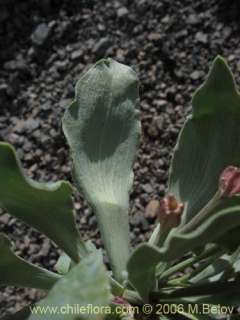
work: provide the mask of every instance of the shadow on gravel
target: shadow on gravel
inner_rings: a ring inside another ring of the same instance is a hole
[[[31,37],[32,33],[39,24],[44,23],[54,22],[63,10],[70,16],[74,13],[78,12],[83,8],[93,9],[93,2],[85,0],[81,1],[73,0],[70,7],[68,1],[48,0],[29,0],[25,1],[11,0],[0,0],[0,66],[6,61],[8,61],[15,57],[24,48],[30,48],[32,44]],[[45,61],[48,48],[52,46],[51,41],[44,43],[44,50],[42,50],[40,55],[43,62]],[[78,28],[72,28],[70,34],[68,32],[68,42],[70,37],[74,38],[74,31]]]
[[[219,0],[217,10],[217,14],[220,20],[221,20],[225,23],[234,23],[239,29],[240,27],[240,18],[239,20],[240,14],[240,1],[238,0]]]

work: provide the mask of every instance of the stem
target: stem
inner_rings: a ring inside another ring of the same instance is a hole
[[[130,303],[134,305],[141,305],[143,302],[137,292],[130,290],[124,288],[121,284],[111,277],[110,278],[111,290],[113,295],[121,297],[126,300]]]
[[[224,251],[225,250],[218,250],[220,251],[215,254],[209,257],[203,264],[198,266],[192,273],[188,275],[188,278],[192,278],[191,279],[196,275],[197,275],[211,264],[217,259],[223,255]]]
[[[124,291],[124,287],[114,279],[110,277],[110,282],[112,294],[115,296],[119,296],[121,297],[123,295]]]
[[[166,230],[164,231],[161,227],[160,223],[158,223],[153,232],[148,242],[149,244],[154,245],[158,247],[161,247],[166,239],[168,235],[171,230],[171,229]]]
[[[154,230],[153,231],[153,232],[148,242],[148,243],[152,245],[156,245],[156,247],[159,241],[160,233],[160,223],[158,223]]]
[[[170,268],[166,271],[162,273],[160,280],[161,281],[164,279],[168,278],[173,275],[177,272],[179,272],[185,269],[193,264],[198,262],[203,259],[211,255],[216,254],[220,249],[217,247],[215,246],[208,249],[200,255],[198,256],[191,257],[186,260],[179,263]]]
[[[192,218],[188,223],[182,226],[179,230],[179,232],[184,233],[185,233],[189,232],[193,230],[197,227],[199,226],[199,224],[209,216],[214,208],[220,203],[221,199],[221,195],[219,191],[217,191],[215,195],[213,197],[207,204],[204,208],[199,211],[197,215]]]
[[[240,282],[239,280],[237,281],[226,282],[221,282],[209,284],[195,285],[187,288],[183,288],[175,290],[169,293],[155,292],[151,292],[151,297],[154,299],[165,299],[181,297],[188,297],[205,295],[209,295],[218,294],[222,292],[226,293],[230,292],[231,293],[237,292],[236,293],[240,292]]]
[[[124,281],[124,273],[126,270],[127,262],[129,258],[130,252],[130,239],[129,232],[128,215],[127,210],[115,204],[109,203],[101,203],[96,206],[96,213],[98,222],[102,237],[110,262],[113,272],[114,278],[121,283]]]
[[[185,283],[183,282],[188,279],[189,275],[188,274],[184,274],[184,275],[175,279],[168,281],[167,283],[168,287],[169,285],[172,286],[182,286],[180,287],[189,286]]]
[[[137,292],[130,290],[125,290],[122,296],[122,298],[123,298],[129,302],[130,304],[135,305],[142,305],[143,303],[142,299],[141,298]]]
[[[197,257],[192,257],[175,265],[167,270],[161,274],[161,278],[160,279],[161,281],[169,277],[177,272],[179,272],[183,270],[192,265],[195,261]]]

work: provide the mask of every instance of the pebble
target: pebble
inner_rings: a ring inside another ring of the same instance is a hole
[[[37,45],[43,45],[47,39],[49,35],[50,30],[47,24],[45,23],[41,23],[36,27],[31,36],[32,42]]]
[[[156,218],[159,210],[159,201],[157,200],[151,200],[148,204],[145,210],[145,214],[146,218]]]
[[[201,77],[201,73],[198,71],[197,70],[193,71],[190,75],[191,79],[196,80],[197,80]]]
[[[117,10],[117,14],[118,18],[122,18],[126,17],[129,13],[128,9],[125,7],[121,7]]]
[[[134,185],[131,191],[131,212],[134,219],[130,217],[132,245],[136,245],[141,241],[146,240],[155,218],[146,218],[144,214],[149,202],[164,195],[168,177],[168,170],[173,147],[186,116],[191,110],[191,97],[196,88],[196,83],[200,83],[206,76],[211,60],[219,53],[230,59],[234,74],[240,73],[237,24],[236,11],[231,10],[227,1],[208,0],[190,1],[177,1],[172,6],[168,0],[133,0],[79,1],[59,1],[45,0],[41,2],[4,0],[8,18],[2,9],[2,0],[0,14],[0,40],[3,45],[0,51],[0,62],[2,66],[0,74],[0,139],[14,144],[30,177],[38,181],[56,181],[62,179],[72,181],[70,151],[61,129],[61,116],[74,97],[74,87],[82,72],[99,59],[106,55],[133,67],[140,79],[140,91],[139,114],[142,124],[141,142],[134,167],[135,176]],[[19,246],[24,250],[18,249],[22,256],[51,270],[58,256],[58,251],[51,243],[41,251],[45,238],[24,224],[11,217],[7,223],[0,223],[0,232],[6,233],[14,243],[20,238]],[[96,221],[91,210],[82,196],[75,192],[74,199],[79,230],[85,239],[91,238],[98,247],[102,246]],[[1,316],[40,297],[33,291],[2,289],[0,309]],[[32,258],[29,253],[31,246],[34,255]]]
[[[198,42],[202,43],[203,44],[207,44],[208,40],[208,35],[200,31],[201,32],[197,32],[195,38],[197,41]]]

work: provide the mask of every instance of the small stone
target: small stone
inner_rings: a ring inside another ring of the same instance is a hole
[[[0,222],[3,224],[8,224],[8,223],[10,219],[10,215],[6,213],[5,214],[1,214],[0,217]]]
[[[198,80],[201,76],[200,72],[196,70],[194,71],[190,74],[191,79],[196,80]]]
[[[72,61],[73,60],[76,60],[80,58],[83,54],[83,51],[78,49],[79,50],[76,50],[72,52],[70,57]]]
[[[9,61],[4,64],[4,69],[8,71],[13,71],[20,70],[18,71],[25,70],[27,67],[25,61],[22,59],[18,59],[20,60],[13,60]]]
[[[51,109],[51,103],[48,101],[46,102],[42,105],[41,104],[41,109],[46,111]]]
[[[146,8],[148,4],[148,0],[136,0],[136,7],[139,12],[144,12],[144,11]]]
[[[190,14],[187,19],[186,21],[187,23],[192,25],[196,25],[200,23],[200,19],[199,19],[198,15],[194,14]]]
[[[232,28],[228,26],[227,26],[222,30],[223,38],[226,40],[230,36],[232,32]]]
[[[145,216],[148,218],[155,218],[157,216],[160,206],[159,201],[157,200],[151,200],[148,204],[145,210]]]
[[[162,37],[160,33],[151,33],[148,35],[148,39],[151,41],[159,41]]]
[[[126,7],[122,7],[117,10],[117,14],[118,18],[122,18],[127,16],[129,12],[127,8]]]
[[[237,68],[239,72],[240,70],[240,61],[237,62]]]
[[[37,45],[42,45],[47,39],[49,35],[50,30],[47,24],[46,23],[42,23],[38,25],[34,31],[31,36],[32,42]]]
[[[150,136],[148,137],[154,138],[158,137],[159,133],[155,125],[152,123],[149,127],[147,131],[148,135]]]
[[[164,122],[164,118],[161,116],[157,116],[159,117],[156,117],[154,121],[156,126],[159,131],[163,130]]]
[[[153,187],[149,184],[144,184],[142,187],[145,192],[148,193],[152,193],[153,191]]]
[[[6,95],[8,86],[6,83],[2,83],[4,84],[0,84],[0,96],[2,96]]]
[[[197,41],[201,43],[206,44],[208,42],[208,38],[207,34],[206,34],[202,32],[197,32],[195,37],[196,41]]]
[[[165,17],[161,19],[161,22],[165,24],[168,24],[169,23],[171,18],[169,17],[171,16],[167,15]]]
[[[27,129],[25,130],[32,131],[36,130],[39,126],[39,121],[34,119],[29,118],[29,119],[25,122],[24,127]]]

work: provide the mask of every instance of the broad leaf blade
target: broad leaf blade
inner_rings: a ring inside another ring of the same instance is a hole
[[[138,83],[137,78],[133,70],[110,59],[100,61],[87,72],[78,82],[76,86],[75,100],[67,110],[63,119],[63,129],[72,151],[74,170],[74,176],[77,184],[95,211],[106,248],[109,254],[114,273],[117,278],[121,278],[121,272],[126,269],[126,265],[129,254],[129,240],[128,213],[129,191],[132,185],[133,179],[132,167],[138,142],[140,129],[139,121],[137,120],[135,107],[138,96]]]
[[[32,316],[28,319],[33,320],[39,320],[44,318],[44,320],[51,320],[55,319],[60,320],[74,320],[78,317],[85,320],[101,319],[105,316],[98,313],[92,314],[90,309],[87,308],[90,306],[95,309],[106,306],[109,304],[111,298],[109,281],[107,273],[103,264],[101,255],[97,252],[95,252],[82,259],[80,263],[73,267],[67,275],[60,280],[56,284],[49,293],[47,297],[39,303],[36,306],[32,311]],[[47,310],[47,306],[54,307],[57,312],[55,315]],[[79,309],[75,308],[76,312],[71,312],[70,307],[67,312],[67,306],[73,307],[78,305]],[[41,314],[41,310],[46,310],[45,315]],[[65,312],[58,312],[61,310],[65,310]],[[78,310],[82,311],[78,314]]]
[[[42,268],[32,265],[16,255],[14,253],[11,248],[11,244],[9,240],[4,236],[0,233],[0,285],[4,285],[24,287],[38,288],[39,289],[48,290],[62,277],[52,272],[50,272]]]
[[[193,114],[187,121],[179,137],[172,162],[170,173],[169,192],[174,194],[179,200],[185,203],[185,209],[183,223],[190,220],[193,216],[197,214],[213,196],[217,190],[218,186],[218,180],[221,173],[226,166],[233,165],[240,166],[240,158],[240,97],[237,91],[233,77],[223,58],[217,57],[214,62],[209,74],[208,78],[204,84],[195,94],[193,98]]]
[[[136,248],[129,260],[127,268],[128,272],[129,280],[134,287],[136,288],[143,300],[148,301],[150,291],[154,290],[156,283],[156,279],[155,272],[157,264],[160,262],[159,252],[153,247],[147,244],[142,244]]]
[[[79,261],[79,251],[83,254],[86,250],[77,230],[74,220],[72,198],[71,200],[72,189],[71,185],[67,182],[62,181],[54,183],[38,183],[30,179],[25,176],[13,148],[8,144],[4,143],[0,143],[0,206],[16,217],[23,220],[31,226],[42,232],[62,248],[75,261]]]

